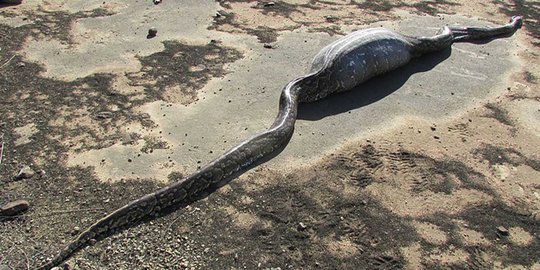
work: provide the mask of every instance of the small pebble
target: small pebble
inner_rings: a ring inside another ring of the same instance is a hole
[[[76,226],[73,228],[72,234],[71,232],[72,235],[76,235],[80,233],[80,227]]]
[[[22,212],[28,211],[29,205],[28,201],[24,200],[15,200],[17,201],[10,202],[4,205],[0,208],[0,216],[14,216]]]
[[[503,226],[499,226],[498,228],[497,226],[497,233],[501,236],[508,236],[509,234],[509,232],[507,228]]]
[[[157,28],[153,27],[149,29],[148,32],[147,38],[149,39],[152,38],[156,36],[158,31]]]
[[[270,49],[274,47],[270,44],[266,43],[262,46],[265,48]]]
[[[268,2],[264,3],[264,7],[270,7],[275,5],[275,2],[271,1],[272,2]]]
[[[153,3],[156,5],[161,3],[163,1],[159,0],[153,0]]]
[[[21,169],[15,177],[16,180],[26,179],[30,179],[31,178],[35,175],[35,171],[30,168],[30,167],[26,165],[21,168]]]

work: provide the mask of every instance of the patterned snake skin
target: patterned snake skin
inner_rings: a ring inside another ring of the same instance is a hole
[[[323,98],[330,94],[347,90],[377,75],[390,71],[406,64],[413,58],[429,52],[442,50],[457,42],[491,39],[503,36],[510,36],[522,26],[522,17],[513,17],[510,23],[504,26],[483,28],[471,27],[443,27],[439,33],[432,37],[411,37],[402,35],[383,28],[367,29],[354,32],[332,43],[321,50],[315,57],[309,74],[295,79],[287,84],[282,91],[279,103],[279,113],[275,121],[269,129],[246,140],[217,158],[193,174],[153,193],[147,195],[133,201],[109,214],[89,227],[47,263],[37,269],[50,269],[64,261],[96,239],[108,234],[119,228],[126,227],[153,215],[163,209],[180,204],[236,173],[241,172],[258,160],[269,155],[278,148],[284,147],[292,136],[297,115],[298,102],[312,102]]]

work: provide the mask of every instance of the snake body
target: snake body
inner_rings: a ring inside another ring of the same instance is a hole
[[[152,216],[161,210],[181,203],[229,177],[240,172],[260,159],[272,153],[278,148],[284,147],[292,136],[297,115],[297,110],[299,102],[312,102],[323,98],[330,94],[348,90],[377,75],[390,71],[406,64],[413,58],[426,53],[445,49],[458,41],[469,41],[513,34],[522,24],[522,17],[513,17],[510,23],[504,26],[489,28],[457,27],[443,27],[440,33],[432,37],[408,37],[383,28],[367,29],[354,32],[335,41],[324,48],[315,56],[310,72],[289,82],[282,91],[279,103],[279,112],[274,122],[269,129],[246,140],[217,158],[191,175],[159,190],[135,200],[109,214],[92,225],[80,234],[51,260],[38,268],[44,270],[58,265],[89,244],[92,240],[103,236],[119,228],[125,227]]]

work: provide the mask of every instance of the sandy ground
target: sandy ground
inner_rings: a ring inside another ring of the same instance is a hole
[[[30,202],[30,210],[14,219],[0,220],[0,269],[32,269],[56,253],[80,231],[119,206],[162,187],[180,175],[189,174],[224,151],[270,125],[276,113],[280,90],[288,81],[305,73],[314,54],[329,42],[356,29],[382,26],[412,35],[430,35],[445,24],[488,25],[505,23],[513,15],[524,15],[525,25],[515,36],[482,44],[455,44],[451,50],[430,55],[349,92],[301,107],[295,133],[288,147],[275,158],[247,172],[215,192],[179,210],[121,231],[79,252],[64,265],[64,269],[518,269],[540,269],[540,67],[539,4],[533,1],[342,1],[285,0],[281,1],[164,1],[157,6],[150,1],[28,1],[16,6],[0,5],[0,143],[4,143],[0,167],[0,206],[20,198]],[[29,179],[13,178],[27,164],[37,173]],[[158,35],[150,40],[146,37],[149,27],[157,27]]]

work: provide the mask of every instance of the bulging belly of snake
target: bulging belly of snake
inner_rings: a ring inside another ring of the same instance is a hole
[[[368,80],[373,77],[400,67],[408,63],[412,57],[413,44],[410,38],[383,28],[377,28],[354,32],[330,44],[324,48],[315,56],[311,69],[311,78],[305,82],[307,85],[300,94],[300,102],[311,102],[319,100],[333,93],[346,91]]]

